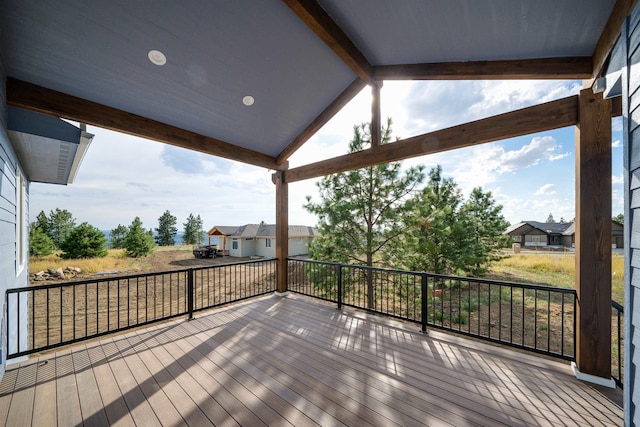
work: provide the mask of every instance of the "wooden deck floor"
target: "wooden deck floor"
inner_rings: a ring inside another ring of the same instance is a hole
[[[297,296],[281,297],[269,296],[197,316],[193,321],[179,320],[85,344],[10,366],[0,384],[0,425],[15,426],[135,425],[194,426],[216,425],[275,426],[348,425],[352,426],[431,425],[622,425],[622,409],[595,389],[575,379],[567,365],[436,332],[421,334],[416,326],[348,310],[337,311],[334,306]]]

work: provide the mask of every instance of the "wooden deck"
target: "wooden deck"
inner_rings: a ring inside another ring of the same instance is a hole
[[[350,310],[338,311],[333,306],[298,296],[280,297],[268,296],[199,315],[193,321],[178,320],[80,345],[10,366],[0,384],[0,425],[15,426],[135,425],[194,426],[216,425],[275,426],[348,425],[352,426],[431,425],[622,425],[622,409],[594,388],[573,378],[568,365],[440,333],[420,334],[419,327]]]

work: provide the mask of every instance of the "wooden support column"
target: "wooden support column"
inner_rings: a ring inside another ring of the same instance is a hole
[[[576,213],[575,230],[576,258],[575,275],[577,296],[576,319],[576,364],[580,374],[586,374],[607,379],[611,378],[611,218],[611,170],[611,101],[603,99],[602,94],[594,94],[591,89],[583,89],[579,96],[579,118],[576,130],[576,146],[575,150],[576,162]]]
[[[277,293],[283,293],[287,292],[287,267],[288,245],[288,185],[285,181],[284,176],[284,171],[276,171],[272,176],[272,180],[276,186],[276,246],[277,268]]]
[[[371,106],[372,110],[371,115],[371,148],[378,147],[381,143],[381,106],[380,93],[383,83],[382,81],[377,81],[371,84],[371,93],[372,97],[371,102]]]

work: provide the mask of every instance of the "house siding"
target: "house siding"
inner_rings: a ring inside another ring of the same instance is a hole
[[[624,401],[625,425],[640,425],[640,377],[638,367],[640,352],[640,265],[638,259],[640,255],[640,206],[637,202],[640,189],[640,29],[637,25],[640,21],[640,5],[637,5],[623,26],[622,35],[623,57],[628,59],[622,73],[624,136],[625,200],[625,219],[627,226],[624,232],[625,266],[625,340],[629,345],[625,346]]]
[[[28,229],[28,181],[20,186],[20,165],[8,137],[7,123],[6,78],[2,61],[2,52],[0,52],[0,346],[1,350],[0,361],[0,378],[4,372],[6,365],[6,358],[7,343],[10,339],[13,343],[17,339],[15,326],[18,321],[25,326],[27,310],[23,310],[23,319],[12,319],[13,328],[7,336],[6,317],[6,289],[27,286],[28,282],[27,254],[28,239],[24,236],[21,246],[17,244],[19,233],[18,224],[22,224],[22,233],[26,236]],[[24,185],[22,209],[17,206],[20,199],[18,193]],[[22,327],[22,335],[26,334],[26,327]],[[23,216],[21,222],[18,217],[19,213]],[[21,301],[22,306],[26,305],[27,301]],[[16,304],[15,300],[10,304]]]

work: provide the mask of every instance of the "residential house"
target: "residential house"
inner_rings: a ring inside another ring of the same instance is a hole
[[[571,248],[575,247],[575,223],[545,223],[534,221],[523,221],[509,227],[503,234],[509,235],[515,243],[519,243],[525,247],[560,247]],[[611,233],[611,243],[613,248],[624,248],[624,225],[612,220]]]
[[[514,242],[519,243],[525,247],[535,247],[558,246],[562,246],[562,241],[563,233],[572,223],[545,223],[534,221],[523,221],[509,227],[503,234],[507,234],[512,238]]]
[[[217,226],[208,231],[209,243],[210,245],[213,238],[218,238],[218,247],[222,250],[224,254],[237,257],[248,257],[257,256],[270,258],[275,256],[276,228],[275,224],[247,224],[242,226]],[[308,246],[319,233],[315,227],[290,225],[288,229],[289,240],[288,245],[288,256],[308,255]]]

